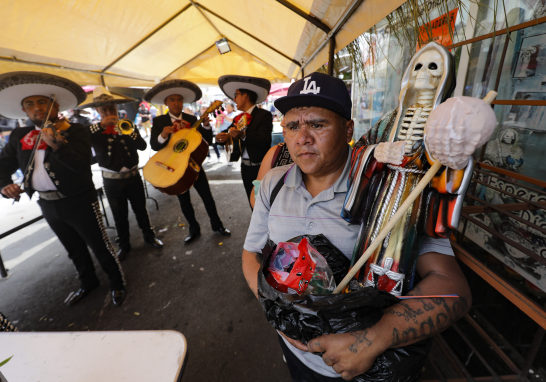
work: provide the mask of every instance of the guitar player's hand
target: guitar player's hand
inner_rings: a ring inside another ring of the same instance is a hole
[[[174,133],[174,129],[173,126],[168,126],[164,127],[162,132],[161,135],[163,139],[167,139],[171,133]]]
[[[223,133],[219,133],[215,136],[215,140],[219,143],[223,143],[227,141],[228,135],[227,133],[221,132]]]
[[[240,139],[244,137],[244,133],[240,131],[233,127],[229,130],[229,134],[233,137],[231,138]]]
[[[210,120],[209,116],[206,116],[204,117],[202,122],[203,126],[207,126],[207,128],[210,124]]]

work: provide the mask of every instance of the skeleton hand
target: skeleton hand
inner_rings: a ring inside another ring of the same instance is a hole
[[[406,142],[404,141],[400,141],[396,142],[383,142],[378,144],[374,151],[374,157],[378,162],[399,165],[401,164],[404,157],[404,149]]]
[[[428,152],[432,155],[434,160],[440,161],[443,165],[456,170],[464,169],[468,162],[468,156],[472,155],[475,150],[487,142],[495,129],[496,125],[496,117],[490,105],[481,99],[461,96],[448,99],[432,111],[425,126],[425,144]]]

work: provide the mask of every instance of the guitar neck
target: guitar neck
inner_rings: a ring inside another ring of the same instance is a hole
[[[204,119],[204,118],[206,114],[205,114],[193,124],[191,128],[195,130],[197,130],[200,125]]]

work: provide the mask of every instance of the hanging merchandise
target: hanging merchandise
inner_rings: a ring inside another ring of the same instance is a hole
[[[374,287],[397,296],[403,295],[413,288],[415,268],[421,243],[420,238],[424,235],[434,238],[448,238],[452,230],[458,227],[462,204],[473,172],[473,161],[471,154],[488,140],[497,125],[495,115],[488,103],[478,99],[467,97],[448,98],[455,87],[455,63],[453,55],[441,45],[431,42],[416,53],[410,62],[402,80],[398,109],[385,115],[370,131],[357,142],[352,153],[352,163],[347,195],[341,216],[350,223],[359,224],[361,228],[353,254],[352,265],[365,260],[365,266],[356,273],[355,280],[349,284],[349,290],[367,287]],[[379,235],[399,211],[404,215],[382,239]],[[472,115],[474,123],[470,126],[464,125],[462,116]],[[372,253],[366,251],[376,239],[380,241]],[[404,202],[417,195],[407,209],[403,209]],[[432,181],[423,184],[417,186],[425,176]]]

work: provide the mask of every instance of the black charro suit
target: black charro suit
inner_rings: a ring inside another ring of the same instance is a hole
[[[35,164],[24,182],[26,192],[30,197],[35,191],[31,181],[35,166],[40,166],[45,169],[58,191],[66,197],[56,200],[47,200],[40,198],[38,202],[46,220],[64,246],[78,273],[82,289],[93,289],[98,283],[88,246],[92,249],[101,266],[108,276],[112,290],[124,289],[123,273],[115,256],[115,252],[106,232],[92,177],[90,165],[91,155],[91,144],[88,129],[79,124],[73,124],[65,131],[67,143],[55,152],[47,146],[43,163]],[[16,128],[10,136],[10,140],[0,154],[0,189],[12,184],[11,176],[18,168],[24,171],[30,159],[32,150],[23,150],[21,139],[36,127]]]
[[[246,130],[244,140],[234,139],[233,145],[234,151],[230,160],[237,161],[243,154],[246,148],[251,165],[241,164],[241,173],[243,182],[249,201],[253,186],[252,182],[257,178],[261,163],[271,146],[272,138],[271,136],[273,128],[273,119],[272,114],[268,111],[255,106],[250,114],[252,118],[250,123]],[[235,125],[233,123],[230,128]]]
[[[146,142],[140,135],[136,128],[131,135],[123,135],[113,134],[111,129],[105,129],[99,123],[90,126],[91,142],[99,165],[103,171],[103,179],[104,187],[114,218],[120,248],[129,251],[131,247],[130,242],[130,233],[128,217],[128,200],[130,202],[138,224],[146,241],[151,241],[156,235],[152,229],[146,205],[146,200],[143,183],[138,171],[139,157],[137,150],[145,150],[147,146]],[[108,171],[119,174],[123,168],[126,175],[133,175],[125,178],[113,179]],[[136,171],[128,172],[126,170],[136,169]]]
[[[218,215],[215,203],[211,193],[209,184],[206,175],[202,166],[199,175],[193,186],[203,201],[205,208],[210,219],[211,227],[214,231],[221,229],[223,225]],[[165,127],[172,126],[172,121],[169,114],[164,114],[153,119],[153,124],[151,133],[150,144],[152,148],[157,152],[167,145],[170,137],[163,143],[158,142],[158,138]],[[189,189],[188,191],[177,196],[183,213],[190,227],[190,234],[194,235],[200,233],[200,226],[195,216],[195,213],[191,202]],[[182,112],[182,119],[192,124],[197,121],[196,117]],[[202,134],[208,131],[200,125],[199,130]]]

